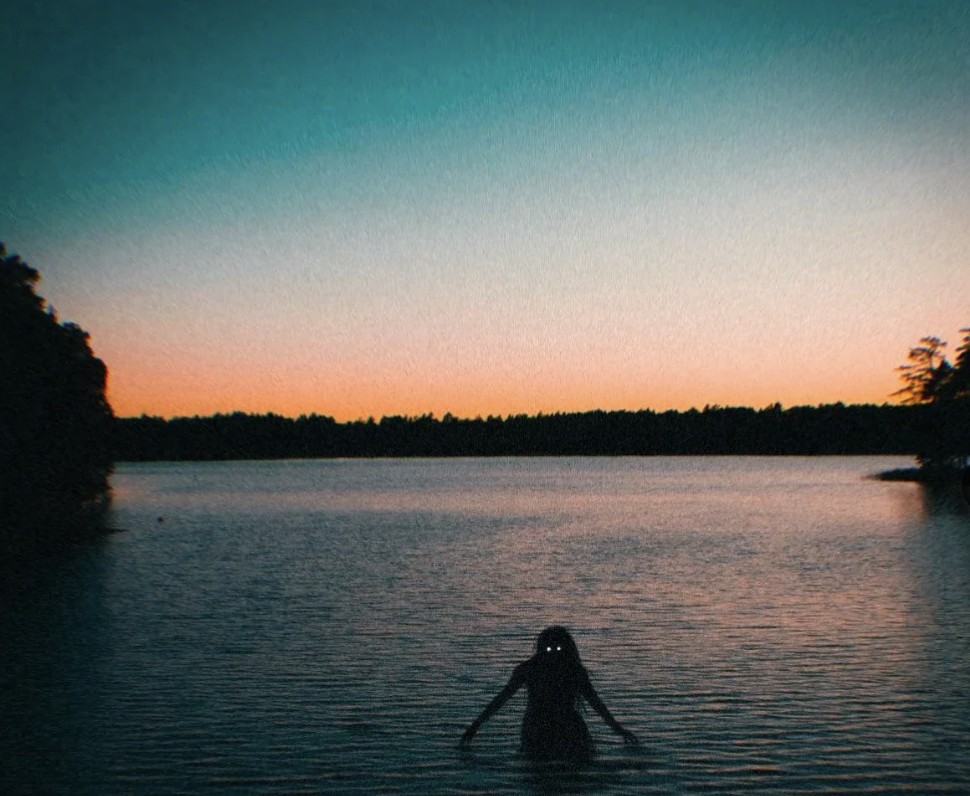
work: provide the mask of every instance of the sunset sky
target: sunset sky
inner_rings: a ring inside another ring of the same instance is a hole
[[[109,396],[117,414],[189,415],[231,411],[328,414],[341,420],[396,414],[474,415],[702,406],[882,402],[899,386],[895,370],[921,335],[934,333],[955,344],[970,319],[970,4],[964,0],[777,0],[605,0],[273,1],[6,0],[1,27],[0,240],[42,272],[41,293],[64,319],[80,323],[110,370]]]

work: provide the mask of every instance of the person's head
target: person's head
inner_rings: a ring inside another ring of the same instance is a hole
[[[551,626],[542,631],[537,639],[536,650],[537,655],[544,658],[561,659],[579,663],[579,655],[577,647],[570,633],[563,626]]]

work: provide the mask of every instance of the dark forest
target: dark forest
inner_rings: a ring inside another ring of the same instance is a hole
[[[84,532],[89,521],[97,518],[109,499],[109,478],[112,468],[110,445],[114,416],[105,396],[107,368],[91,351],[88,334],[74,323],[61,323],[53,309],[35,291],[41,275],[15,255],[9,255],[0,242],[0,553],[28,553]]]
[[[924,405],[850,405],[838,404],[786,408],[776,405],[762,409],[711,406],[685,411],[594,411],[579,413],[461,419],[450,416],[387,417],[341,423],[328,416],[310,415],[293,419],[274,414],[258,415],[239,413],[165,420],[152,416],[116,419],[112,445],[115,461],[299,458],[476,456],[775,455],[914,454],[932,421],[932,407]]]

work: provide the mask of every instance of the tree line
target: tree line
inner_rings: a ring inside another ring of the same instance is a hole
[[[326,415],[305,415],[295,419],[273,414],[254,415],[241,412],[169,419],[147,416],[115,419],[111,447],[116,461],[308,458],[496,456],[750,455],[813,455],[912,454],[919,449],[921,434],[932,417],[924,405],[852,405],[836,404],[783,408],[778,404],[762,409],[714,406],[684,411],[599,411],[461,419],[448,414],[439,419],[429,414],[415,417],[394,416],[341,423]]]

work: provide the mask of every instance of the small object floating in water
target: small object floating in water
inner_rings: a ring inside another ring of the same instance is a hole
[[[156,519],[156,523],[160,524],[165,522],[166,520],[167,519],[163,516],[158,516]]]

